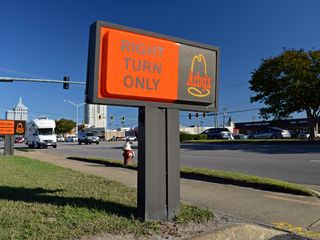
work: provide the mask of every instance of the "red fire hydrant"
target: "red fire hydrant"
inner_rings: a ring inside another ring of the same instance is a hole
[[[124,146],[123,151],[124,162],[124,166],[127,166],[132,158],[134,158],[134,154],[135,156],[134,152],[131,147],[130,143],[127,141]]]

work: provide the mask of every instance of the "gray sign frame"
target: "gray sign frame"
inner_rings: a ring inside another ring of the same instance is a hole
[[[88,61],[87,70],[87,81],[85,95],[85,99],[87,103],[96,104],[103,104],[120,106],[141,107],[153,107],[168,108],[191,111],[211,112],[216,112],[218,104],[218,86],[219,76],[220,54],[220,49],[217,47],[205,44],[195,42],[179,38],[172,37],[143,30],[119,25],[101,21],[97,21],[90,26],[89,43]],[[211,104],[205,103],[187,102],[173,103],[146,101],[111,98],[98,98],[98,88],[100,57],[100,27],[105,27],[139,34],[147,36],[166,40],[205,50],[215,51],[216,57],[216,61],[214,83],[215,86],[213,100]]]

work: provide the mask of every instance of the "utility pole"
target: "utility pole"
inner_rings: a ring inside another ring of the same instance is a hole
[[[225,127],[225,118],[227,115],[227,111],[226,113],[227,109],[225,106],[223,109],[223,127]]]

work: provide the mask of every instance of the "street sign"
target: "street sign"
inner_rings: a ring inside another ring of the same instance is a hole
[[[179,110],[186,110],[204,112],[217,111],[219,48],[207,45],[114,24],[97,21],[91,27],[90,32],[86,92],[86,103],[93,104],[102,104],[124,106],[134,106],[139,107],[138,162],[138,189],[137,194],[138,216],[144,220],[165,220],[172,219],[178,212],[180,208],[180,172],[179,127]]]
[[[145,106],[168,107],[183,110],[208,111],[215,111],[217,107],[217,89],[219,54],[219,49],[216,47],[136,29],[98,21],[91,26],[86,96],[88,103],[129,106]]]
[[[0,120],[0,135],[24,135],[25,131],[25,121],[11,120]]]

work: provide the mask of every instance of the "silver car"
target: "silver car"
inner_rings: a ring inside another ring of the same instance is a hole
[[[260,129],[253,133],[248,136],[249,139],[276,139],[287,138],[291,138],[290,131],[275,127],[270,127],[266,128]]]

